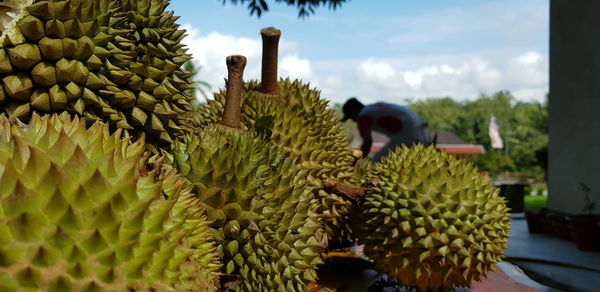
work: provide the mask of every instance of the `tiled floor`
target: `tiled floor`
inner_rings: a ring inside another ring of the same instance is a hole
[[[550,236],[529,233],[524,219],[515,219],[512,224],[511,235],[508,248],[505,253],[507,257],[506,260],[520,267],[531,277],[542,283],[556,287],[562,291],[600,291],[600,253],[594,252],[585,252],[578,250],[573,242],[561,240]],[[521,216],[513,216],[517,218]]]

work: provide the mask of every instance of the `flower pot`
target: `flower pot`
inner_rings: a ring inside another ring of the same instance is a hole
[[[554,228],[553,219],[549,217],[543,217],[541,220],[543,232],[546,235],[551,236],[555,236]]]
[[[532,212],[526,212],[526,215],[525,213],[528,229],[530,233],[543,233],[542,220],[543,216],[541,214]]]
[[[600,215],[578,215],[576,216],[571,216],[569,224],[571,228],[573,240],[574,240],[578,249],[585,251],[591,251],[600,252]]]
[[[565,220],[557,220],[552,222],[553,226],[554,235],[558,238],[564,240],[571,240],[572,236],[570,227],[569,223]]]

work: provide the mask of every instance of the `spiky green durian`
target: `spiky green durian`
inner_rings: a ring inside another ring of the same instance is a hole
[[[306,172],[298,167],[295,159],[287,157],[281,149],[258,134],[240,129],[240,103],[243,75],[246,59],[243,55],[227,56],[228,75],[226,105],[220,123],[195,130],[174,143],[173,154],[165,153],[182,175],[188,178],[193,185],[193,191],[206,210],[224,262],[224,272],[238,280],[236,290],[241,291],[304,291],[309,283],[316,280],[316,265],[321,263],[320,254],[324,235],[319,216],[315,211],[317,205],[313,189],[306,183]]]
[[[131,143],[126,139],[121,139],[119,131],[111,136],[107,125],[99,122],[86,129],[85,124],[76,117],[72,120],[65,112],[61,115],[33,116],[26,125],[0,114],[0,228],[0,291],[13,291],[156,291],[214,291],[216,272],[219,268],[215,247],[202,211],[186,183],[170,166],[161,164],[162,159],[145,152],[143,142]]]
[[[327,108],[328,102],[320,98],[320,92],[297,80],[293,81],[286,79],[278,82],[279,90],[277,95],[266,95],[259,92],[260,84],[252,81],[245,83],[242,98],[242,129],[253,131],[258,119],[269,116],[273,117],[272,133],[270,140],[281,147],[286,154],[298,159],[299,166],[308,172],[308,182],[319,191],[319,208],[318,212],[324,216],[325,226],[329,239],[334,245],[353,239],[350,227],[346,224],[353,204],[347,197],[324,190],[323,184],[326,179],[333,179],[352,184],[359,184],[353,173],[353,166],[354,158],[351,154],[348,139],[334,110]],[[188,118],[192,120],[190,124],[199,127],[218,122],[223,110],[225,102],[225,91],[214,94],[214,99],[201,106],[197,115]]]
[[[359,183],[354,175],[353,166],[354,158],[351,154],[348,139],[334,111],[327,108],[327,101],[320,98],[320,92],[297,80],[292,82],[288,79],[277,82],[277,51],[280,32],[273,28],[266,28],[261,31],[263,39],[263,78],[262,83],[252,81],[245,83],[242,98],[242,128],[252,130],[258,127],[258,121],[265,119],[274,121],[272,127],[267,131],[271,136],[272,142],[280,146],[286,154],[298,159],[299,166],[308,171],[310,185],[318,190],[319,198],[319,213],[324,216],[326,232],[331,246],[342,245],[354,238],[347,223],[353,204],[347,197],[325,190],[324,185],[325,180],[332,179],[348,184],[355,184]],[[225,103],[225,92],[215,93],[214,99],[200,107],[198,114],[188,115],[186,123],[194,127],[200,127],[217,122],[222,114]]]
[[[314,208],[316,202],[311,188],[306,186],[306,172],[296,168],[294,159],[286,158],[279,148],[251,133],[218,125],[211,125],[192,135],[187,135],[180,141],[175,141],[173,161],[179,171],[193,183],[193,190],[206,210],[223,259],[225,274],[239,276],[238,291],[304,291],[305,285],[316,279],[315,266],[321,262],[319,254],[322,247],[319,238],[323,236],[319,220]]]
[[[404,146],[391,153],[380,162],[373,164],[364,180],[367,193],[364,197],[359,218],[355,225],[360,243],[365,245],[364,253],[374,261],[377,269],[388,274],[403,285],[432,290],[453,289],[457,286],[468,286],[472,281],[481,279],[503,258],[503,251],[507,246],[510,224],[506,203],[490,180],[486,178],[471,164],[430,147],[418,145],[411,148]]]
[[[180,42],[185,33],[174,22],[176,17],[165,11],[168,0],[142,0],[138,1],[118,0],[33,0],[21,1],[11,0],[0,3],[0,25],[3,29],[0,36],[0,111],[26,121],[33,111],[44,113],[66,111],[80,116],[89,121],[102,120],[110,123],[113,129],[120,128],[137,137],[147,137],[148,147],[168,147],[175,133],[180,131],[178,114],[191,110],[185,90],[190,88],[190,73],[182,71],[179,67],[189,58]]]
[[[133,103],[126,115],[129,123],[138,134],[152,137],[165,146],[169,146],[175,134],[180,132],[181,126],[180,115],[191,111],[190,103],[193,97],[186,93],[190,89],[195,89],[192,79],[192,73],[182,69],[183,64],[191,59],[190,55],[186,53],[187,49],[181,42],[186,35],[175,22],[180,17],[174,16],[172,12],[166,10],[169,0],[120,0],[122,12],[127,20],[124,29],[131,29],[125,36],[130,43],[121,45],[123,58],[112,62],[114,70],[109,73],[109,79],[120,87],[133,94],[125,103]]]

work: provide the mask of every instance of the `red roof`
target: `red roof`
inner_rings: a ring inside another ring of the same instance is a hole
[[[468,144],[453,133],[448,131],[437,131],[432,134],[432,138],[435,135],[437,143],[436,148],[444,151],[450,154],[457,155],[473,155],[485,153],[485,149],[482,145]],[[377,132],[372,132],[373,143],[371,149],[371,153],[378,152],[390,139],[386,136]],[[360,146],[360,135],[357,129],[354,129],[352,135],[353,140],[359,140],[352,142]]]
[[[481,154],[485,153],[485,149],[482,145],[464,144],[438,144],[437,143],[436,148],[444,151],[450,154],[463,155]]]
[[[485,149],[482,145],[464,144],[436,144],[436,148],[444,151],[450,154],[459,155],[466,155],[481,154],[485,153]],[[380,142],[374,142],[371,148],[371,152],[374,153],[380,150],[385,144]]]

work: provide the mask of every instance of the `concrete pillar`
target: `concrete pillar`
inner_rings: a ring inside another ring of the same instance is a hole
[[[580,183],[584,183],[591,188],[592,198],[597,206],[594,212],[600,214],[600,10],[600,0],[551,0],[550,11],[550,82],[549,115],[550,122],[549,145],[549,208],[570,213],[581,213],[584,204],[583,192],[576,186]]]

